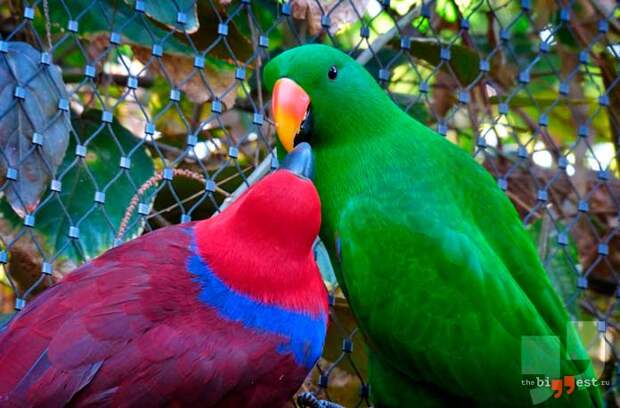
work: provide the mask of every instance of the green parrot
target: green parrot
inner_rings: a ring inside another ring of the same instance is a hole
[[[376,407],[442,406],[460,404],[468,406],[528,406],[538,403],[550,406],[603,406],[598,388],[582,381],[595,379],[594,369],[563,304],[553,288],[515,209],[489,173],[467,153],[402,111],[361,65],[344,53],[328,46],[313,44],[288,50],[270,61],[264,69],[265,84],[272,93],[272,113],[281,147],[289,151],[302,140],[311,144],[315,157],[315,183],[322,201],[322,224],[320,236],[328,249],[339,283],[368,342],[370,396]]]

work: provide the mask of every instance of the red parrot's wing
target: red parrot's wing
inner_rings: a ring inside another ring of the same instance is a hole
[[[144,303],[144,298],[156,285],[161,273],[172,286],[173,276],[181,280],[191,238],[188,227],[175,227],[147,235],[112,250],[73,272],[62,281],[39,296],[0,333],[0,397],[12,401],[26,400],[31,402],[42,401],[54,405],[62,405],[72,400],[74,396],[91,382],[106,361],[120,352],[133,340],[154,327],[158,322],[157,310],[163,306],[155,298]],[[166,254],[160,262],[155,262],[151,254]]]
[[[305,378],[307,368],[297,365],[290,354],[278,353],[277,348],[287,340],[272,333],[260,333],[244,326],[242,322],[222,318],[217,309],[198,301],[201,286],[187,268],[187,259],[191,255],[192,229],[187,226],[176,226],[159,230],[111,250],[67,276],[62,282],[46,291],[30,304],[0,335],[0,405],[60,406],[64,405],[155,406],[180,402],[187,404],[208,401],[211,406],[276,406],[284,404]]]

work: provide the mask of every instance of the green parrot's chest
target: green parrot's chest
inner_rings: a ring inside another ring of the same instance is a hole
[[[418,348],[412,341],[412,320],[431,321],[426,308],[455,322],[463,321],[452,317],[459,316],[459,307],[465,307],[467,299],[459,300],[463,293],[449,293],[439,290],[454,271],[435,269],[426,262],[429,256],[441,259],[446,249],[436,244],[441,238],[429,240],[431,221],[443,225],[464,223],[467,208],[456,201],[466,202],[464,196],[459,196],[458,180],[453,177],[454,171],[446,167],[440,156],[426,152],[419,146],[404,146],[416,155],[405,157],[375,148],[365,152],[357,152],[358,160],[343,160],[344,152],[336,150],[316,156],[316,185],[322,200],[322,216],[321,237],[329,253],[339,283],[352,306],[353,312],[370,340],[378,334],[391,339],[388,343],[395,345],[407,341],[406,349]],[[419,351],[423,353],[426,342],[435,341],[429,337],[419,338]],[[453,302],[446,306],[446,297],[451,297]],[[410,231],[414,225],[417,232]]]
[[[373,254],[356,254],[354,260],[346,251],[351,251],[358,242],[351,242],[351,212],[355,213],[354,206],[361,200],[372,200],[380,205],[384,200],[391,201],[392,197],[406,194],[410,197],[415,197],[416,185],[424,184],[421,178],[419,183],[403,182],[404,175],[412,170],[392,168],[391,176],[397,181],[390,186],[383,177],[376,177],[361,166],[354,166],[338,172],[318,173],[316,183],[322,200],[322,216],[321,237],[329,253],[338,282],[345,293],[353,302],[361,300],[355,309],[359,319],[366,319],[361,314],[369,314],[378,304],[383,311],[394,300],[390,298],[388,287],[399,284],[399,271],[410,270],[412,262],[407,252],[412,249],[403,239],[404,248],[382,247],[390,235],[399,232],[381,228],[383,214],[379,212],[366,212],[352,215],[362,223],[368,222],[374,228],[364,233],[362,239],[373,242],[377,249],[386,256],[395,251],[403,256],[392,257],[384,264],[382,271],[373,266],[373,273],[365,273],[366,269],[361,263],[373,261],[366,259]],[[411,214],[426,212],[424,207],[405,200],[400,211]],[[367,302],[369,296],[373,297],[378,302]],[[359,296],[351,296],[349,292],[359,293]],[[343,266],[346,266],[346,276],[343,275]]]

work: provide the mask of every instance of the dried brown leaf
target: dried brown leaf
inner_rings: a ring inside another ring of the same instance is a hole
[[[195,69],[193,59],[177,55],[165,54],[156,61],[152,61],[148,68],[167,77],[173,84],[184,92],[188,99],[195,103],[202,103],[210,101],[215,97],[220,99],[228,109],[232,108],[235,102],[237,86],[233,70],[228,67],[214,67],[207,63],[202,70]],[[137,59],[146,64],[151,57],[151,51],[140,47],[134,47],[134,55]]]
[[[97,69],[100,70],[103,63],[107,58],[100,58],[104,52],[109,51],[110,46],[108,34],[99,34],[92,37],[88,43],[86,50],[90,61],[97,61]]]
[[[21,296],[36,283],[41,276],[42,264],[42,258],[39,250],[33,239],[24,238],[16,240],[18,230],[6,220],[0,220],[0,249],[7,250],[9,255],[9,264],[0,266],[0,274],[8,273]],[[49,279],[43,280],[29,295],[34,296],[40,293],[63,276],[57,268],[62,263],[58,262],[54,266],[54,275]],[[8,251],[6,248],[6,242],[13,242]],[[41,243],[40,237],[36,238]],[[7,313],[2,311],[0,309],[0,313]]]
[[[456,101],[454,94],[454,89],[457,89],[459,85],[456,79],[451,75],[443,70],[439,70],[436,75],[436,80],[433,97],[432,109],[438,117],[444,117],[446,114],[452,107]]]
[[[312,35],[319,33],[322,29],[321,20],[322,16],[329,15],[330,24],[329,29],[330,33],[335,33],[345,25],[359,20],[364,14],[370,1],[366,0],[349,0],[345,1],[335,0],[291,0],[292,12],[294,18],[307,21],[309,30]]]

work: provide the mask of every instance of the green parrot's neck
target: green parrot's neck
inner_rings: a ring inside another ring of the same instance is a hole
[[[394,104],[386,93],[377,87],[374,91],[356,97],[355,109],[352,114],[350,104],[335,98],[320,98],[312,101],[312,110],[315,115],[315,120],[313,132],[310,142],[313,148],[321,150],[324,145],[330,147],[334,146],[346,149],[355,149],[355,145],[365,145],[371,139],[376,139],[388,134],[400,123],[410,119],[403,111]]]
[[[341,211],[351,197],[362,195],[381,194],[383,189],[389,188],[390,183],[386,183],[386,178],[397,177],[397,173],[390,171],[391,163],[398,163],[398,151],[399,140],[402,136],[411,134],[411,125],[410,118],[407,118],[408,124],[403,120],[389,120],[388,117],[397,118],[403,113],[399,110],[396,114],[376,116],[376,117],[364,116],[364,120],[345,116],[331,129],[319,136],[322,142],[314,150],[316,172],[314,181],[321,198],[323,219],[321,230],[321,238],[329,243],[337,233],[335,224]],[[403,129],[398,132],[394,132],[395,127]],[[371,112],[377,112],[381,110],[375,109]]]
[[[430,174],[437,175],[446,165],[441,149],[449,142],[396,107],[394,110],[384,111],[385,115],[365,115],[349,120],[345,117],[326,134],[320,136],[321,140],[332,141],[318,144],[314,149],[315,161],[315,184],[321,197],[323,217],[321,231],[321,237],[328,246],[338,234],[337,225],[341,212],[345,210],[351,199],[360,196],[375,196],[379,198],[398,193],[404,188],[413,191],[421,186],[416,184],[427,182]],[[378,108],[372,112],[382,112]]]
[[[391,186],[384,181],[396,182],[405,167],[420,165],[424,167],[424,161],[431,161],[436,158],[423,156],[436,148],[432,144],[441,138],[427,128],[398,109],[399,111],[373,118],[365,115],[363,120],[349,120],[345,118],[324,134],[318,137],[329,142],[319,144],[314,150],[316,163],[316,177],[315,181],[323,203],[338,203],[341,198],[350,197],[360,194],[380,193]],[[403,155],[407,152],[407,158]],[[335,191],[331,191],[336,186]]]

